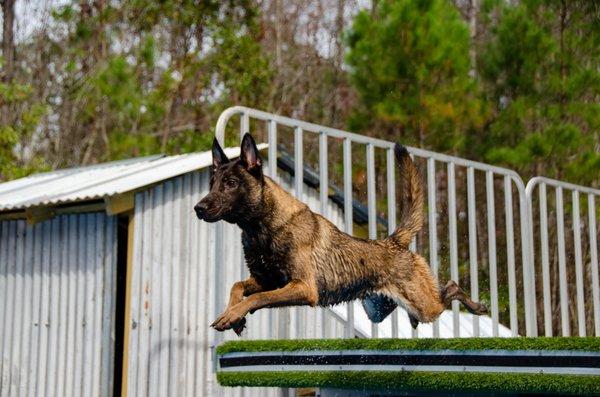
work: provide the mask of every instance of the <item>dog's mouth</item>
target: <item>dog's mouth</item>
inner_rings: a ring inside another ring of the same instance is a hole
[[[193,208],[199,220],[203,220],[207,222],[215,222],[221,219],[222,211],[220,211],[218,207],[210,207],[204,204],[199,203]]]
[[[221,215],[220,213],[216,211],[212,212],[210,211],[206,211],[202,212],[196,211],[196,216],[197,214],[198,219],[203,220],[207,222],[212,223],[219,221],[221,219]]]
[[[212,223],[219,221],[221,219],[220,216],[209,216],[207,215],[202,218],[199,219],[201,219],[205,221],[205,222]]]

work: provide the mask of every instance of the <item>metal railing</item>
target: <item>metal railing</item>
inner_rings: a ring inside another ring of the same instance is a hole
[[[409,152],[414,158],[426,163],[427,221],[428,259],[434,273],[439,275],[441,260],[449,264],[450,278],[457,281],[460,277],[459,264],[459,245],[467,242],[460,239],[457,229],[457,182],[466,177],[465,200],[462,195],[458,198],[466,202],[466,215],[460,211],[460,216],[467,219],[468,250],[468,275],[471,298],[479,301],[481,282],[479,274],[484,264],[489,284],[489,304],[494,336],[498,334],[500,319],[498,279],[500,266],[506,266],[507,294],[508,310],[503,309],[503,317],[513,336],[524,334],[537,337],[537,319],[534,257],[531,202],[531,190],[540,183],[551,184],[549,180],[535,177],[526,187],[520,176],[513,170],[416,148],[408,147]],[[331,139],[341,141],[343,157],[344,231],[353,234],[352,185],[353,150],[358,146],[364,147],[366,158],[368,225],[368,238],[377,238],[376,177],[376,151],[384,151],[387,207],[387,228],[389,234],[396,228],[396,169],[393,149],[394,143],[236,105],[221,114],[216,126],[216,137],[223,145],[227,124],[235,115],[240,117],[239,132],[241,136],[250,130],[251,121],[266,124],[268,147],[268,163],[267,174],[277,179],[278,128],[283,127],[293,129],[294,174],[293,191],[296,198],[303,199],[304,134],[316,134],[318,138],[318,155],[320,212],[327,217],[329,179],[328,144]],[[600,334],[598,330],[598,286],[597,253],[594,246],[592,265],[594,278],[594,311],[596,315],[596,335]],[[345,324],[345,337],[355,336],[353,302],[347,305]],[[593,208],[593,196],[598,194],[597,190],[552,181],[561,187],[588,194]],[[452,307],[453,317],[453,336],[460,336],[460,320],[458,303],[454,302]],[[448,248],[446,257],[442,258],[439,253],[440,239],[438,230],[447,230]],[[438,220],[441,209],[437,207],[444,192],[447,199],[439,206],[447,209],[447,223]],[[398,315],[396,310],[392,315],[392,337],[398,336]],[[476,316],[473,320],[473,335],[479,335],[479,322]],[[438,177],[444,172],[447,178],[444,191]],[[373,323],[371,336],[378,337],[378,325]],[[439,327],[436,322],[433,326],[433,336],[439,336]],[[503,197],[497,201],[498,185],[502,187]],[[477,226],[482,213],[485,220],[485,227]],[[477,184],[477,176],[485,177],[485,184]],[[485,201],[485,211],[478,211],[478,205]],[[518,215],[518,230],[515,231],[515,210]],[[497,227],[498,221],[504,221],[504,230]],[[478,201],[477,187],[484,197]],[[596,219],[592,207],[589,217]],[[487,246],[487,253],[481,253],[483,246]],[[513,201],[513,188],[518,197]],[[504,210],[496,211],[497,204]],[[482,238],[482,227],[487,238]],[[580,266],[581,254],[576,261]],[[518,331],[524,323],[523,333]],[[522,283],[519,291],[520,272]],[[416,330],[412,336],[418,337]],[[280,332],[280,337],[287,336]]]
[[[574,270],[576,291],[575,296],[577,331],[578,336],[586,336],[586,314],[584,254],[582,250],[582,228],[583,224],[580,209],[582,196],[588,196],[583,205],[587,205],[587,240],[589,259],[589,276],[591,283],[592,306],[593,328],[596,336],[600,336],[600,293],[598,275],[598,259],[595,197],[600,196],[600,190],[542,177],[534,177],[527,183],[526,192],[532,226],[534,225],[534,199],[537,199],[539,207],[539,262],[542,278],[541,287],[544,336],[553,336],[553,317],[551,268],[552,262],[557,262],[554,267],[558,267],[558,286],[559,296],[560,316],[559,323],[562,337],[571,335],[570,309],[572,300],[569,295],[568,286],[568,274]],[[548,202],[549,195],[546,187],[554,188],[554,205],[555,225],[549,225]],[[566,231],[570,230],[572,234],[572,256],[574,260],[574,269],[567,267]],[[530,238],[531,261],[535,263],[536,236],[532,227]],[[556,250],[551,250],[549,233],[554,230],[556,234]],[[565,205],[564,191],[571,191],[570,205]],[[571,211],[571,222],[565,223],[565,210]],[[556,252],[557,261],[553,261],[550,256]],[[533,195],[537,187],[538,196]]]

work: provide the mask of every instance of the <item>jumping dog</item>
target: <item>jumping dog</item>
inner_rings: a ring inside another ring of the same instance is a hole
[[[413,236],[421,229],[423,222],[423,189],[421,179],[405,147],[395,144],[395,156],[400,167],[405,188],[402,193],[403,208],[398,228],[389,237],[378,240],[362,239],[344,233],[322,216],[311,211],[308,206],[295,198],[270,178],[263,174],[262,161],[254,140],[250,134],[244,134],[239,159],[229,160],[215,138],[212,150],[213,161],[209,192],[194,208],[199,219],[209,222],[225,221],[239,226],[242,231],[242,241],[246,263],[250,274],[248,279],[233,284],[227,309],[210,325],[220,332],[231,328],[239,335],[245,326],[245,316],[261,308],[300,305],[327,306],[360,299],[371,322],[380,322],[399,305],[407,311],[413,328],[420,322],[433,322],[453,300],[459,300],[469,312],[479,315],[488,312],[483,304],[472,301],[453,280],[440,288],[425,259],[408,248]]]

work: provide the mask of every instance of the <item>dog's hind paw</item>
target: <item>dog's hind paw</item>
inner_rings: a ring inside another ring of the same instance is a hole
[[[478,302],[473,302],[473,304],[471,305],[465,305],[465,306],[470,313],[476,315],[483,315],[489,313],[488,308],[484,303]]]
[[[479,308],[477,309],[476,314],[481,315],[486,314],[489,312],[488,308],[485,304],[481,303],[479,303]]]

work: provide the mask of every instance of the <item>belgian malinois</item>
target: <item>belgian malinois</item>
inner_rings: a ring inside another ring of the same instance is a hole
[[[405,188],[402,195],[404,203],[398,228],[389,237],[379,240],[356,238],[341,231],[325,218],[311,211],[307,205],[296,199],[271,179],[263,175],[261,158],[251,134],[245,134],[242,140],[240,158],[233,161],[228,159],[215,138],[212,150],[213,161],[209,192],[194,208],[199,219],[211,222],[222,220],[238,225],[242,230],[242,243],[250,277],[233,285],[228,306],[212,325],[218,331],[232,329],[239,334],[245,326],[245,316],[261,308],[298,305],[327,306],[360,299],[371,321],[380,322],[399,305],[407,310],[413,329],[421,322],[433,322],[452,300],[459,300],[471,313],[479,315],[488,312],[483,304],[472,301],[454,281],[449,281],[441,290],[424,257],[407,249],[413,237],[421,228],[423,221],[423,189],[421,179],[405,147],[395,144],[395,155],[401,170]]]

